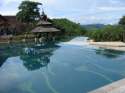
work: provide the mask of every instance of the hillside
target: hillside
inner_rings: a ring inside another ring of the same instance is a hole
[[[90,24],[86,25],[80,25],[83,27],[87,29],[88,30],[96,29],[100,29],[106,26],[107,25],[101,24]]]
[[[78,24],[67,19],[53,19],[52,21],[54,25],[58,28],[63,29],[61,30],[65,31],[66,35],[71,35],[69,36],[76,35],[84,35],[86,33],[86,29],[85,28],[80,26],[80,24]]]

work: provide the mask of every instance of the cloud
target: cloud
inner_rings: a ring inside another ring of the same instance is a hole
[[[40,2],[44,4],[50,4],[48,5],[52,4],[55,4],[56,2],[56,0],[31,0],[29,1]]]
[[[19,11],[15,10],[16,11],[12,10],[14,11],[0,11],[0,14],[5,15],[14,15]]]
[[[81,19],[82,20],[84,20],[80,23],[84,24],[99,24],[97,23],[106,24],[110,24],[117,23],[119,19],[119,15],[118,17],[106,16],[82,16],[77,19],[78,21],[79,19],[79,23]]]
[[[98,7],[99,10],[104,11],[125,11],[125,7]]]
[[[31,1],[35,1],[43,3],[43,6],[45,11],[48,15],[49,17],[56,18],[54,17],[59,18],[63,17],[68,18],[76,22],[85,23],[83,24],[98,23],[106,23],[104,24],[113,23],[117,23],[117,22],[125,13],[125,0],[33,0]],[[17,13],[18,11],[18,7],[22,0],[1,0],[0,3],[0,13],[9,15],[13,15]]]
[[[20,2],[24,0],[1,0],[4,5],[9,4],[13,2]]]

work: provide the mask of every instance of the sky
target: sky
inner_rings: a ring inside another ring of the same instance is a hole
[[[49,16],[47,17],[54,18],[67,18],[75,22],[83,24],[117,24],[121,17],[125,15],[125,0],[33,0],[31,1],[35,1],[43,3],[43,7],[45,11],[45,13]],[[14,15],[18,12],[18,8],[19,4],[24,0],[0,0],[0,14],[5,15]]]

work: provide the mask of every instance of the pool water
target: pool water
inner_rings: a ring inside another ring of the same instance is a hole
[[[86,93],[93,90],[121,79],[125,77],[125,52],[120,51],[108,50],[91,46],[85,43],[77,44],[75,43],[80,42],[86,38],[82,37],[77,37],[69,43],[49,44],[43,45],[31,43],[15,44],[1,44],[0,47],[0,93]]]

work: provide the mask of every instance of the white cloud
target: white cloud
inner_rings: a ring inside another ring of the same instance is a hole
[[[121,6],[117,7],[100,7],[96,8],[102,11],[125,11],[125,7],[119,7]]]
[[[116,0],[110,0],[108,1],[112,4],[117,4],[121,2],[117,0]]]
[[[42,3],[49,4],[53,4],[57,1],[55,0],[29,0],[30,1],[41,2]],[[25,0],[3,0],[2,2],[4,5],[14,2],[20,2]]]
[[[6,5],[12,2],[21,2],[23,0],[3,0],[3,4]]]
[[[53,4],[57,1],[55,0],[29,0],[31,1],[40,2],[46,4]]]
[[[14,15],[18,12],[15,10],[16,11],[12,10],[14,11],[0,11],[0,14],[5,15]]]

